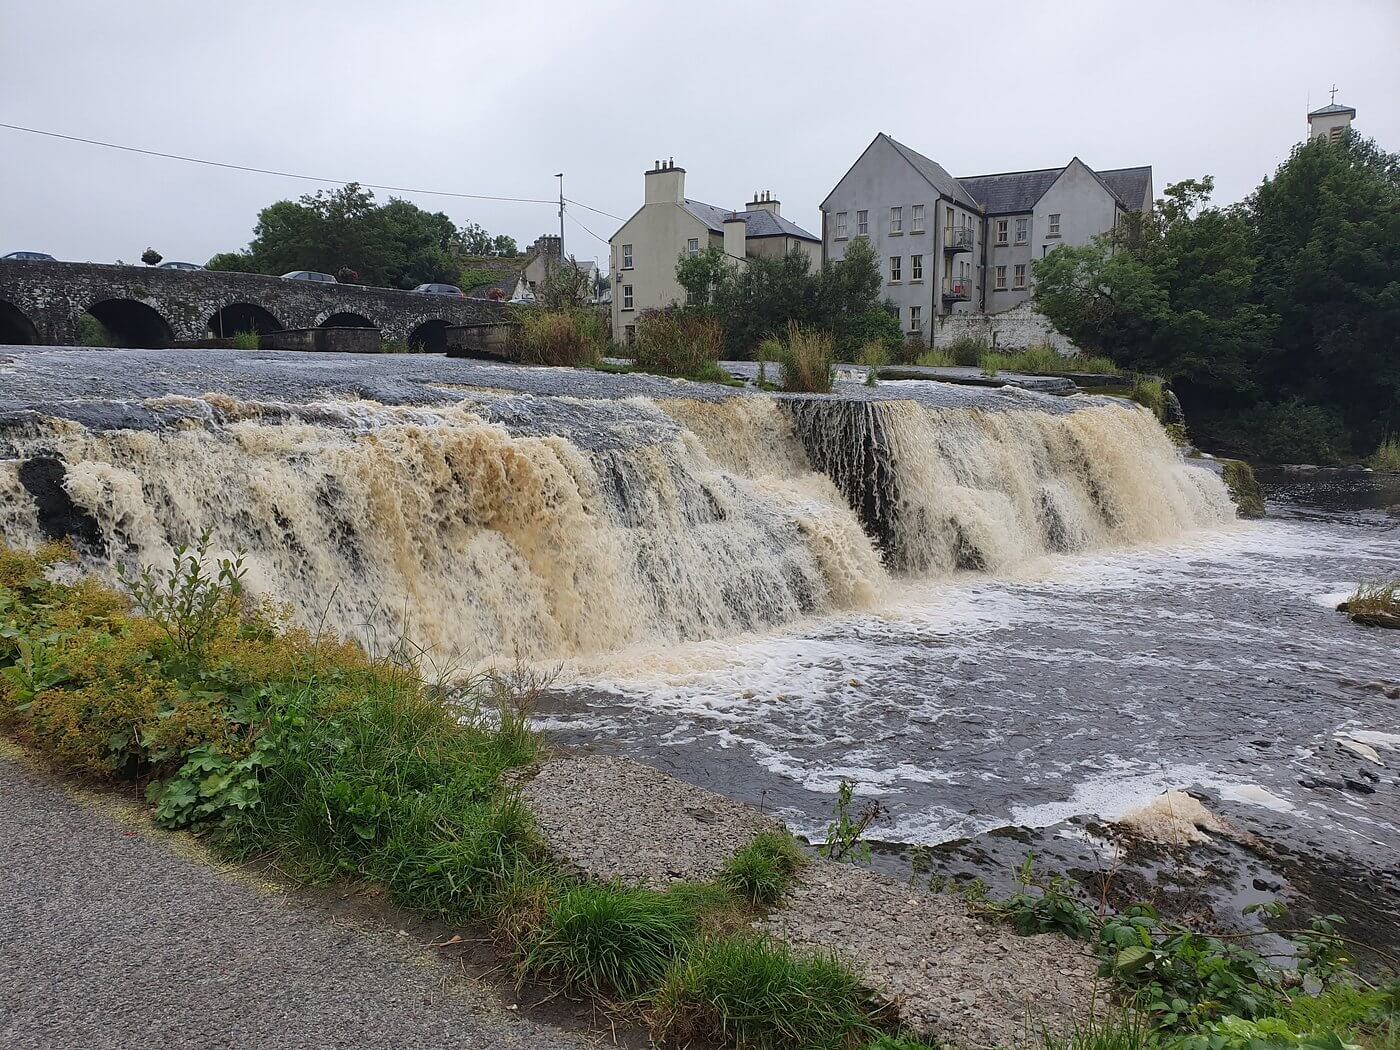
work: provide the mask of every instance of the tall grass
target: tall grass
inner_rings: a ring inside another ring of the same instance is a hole
[[[1344,608],[1348,616],[1356,622],[1376,626],[1400,628],[1400,576],[1392,578],[1361,582],[1345,602]]]
[[[1400,473],[1400,437],[1391,437],[1384,441],[1368,459],[1368,464],[1373,470]]]
[[[522,362],[529,364],[578,367],[596,365],[605,342],[602,321],[596,312],[586,309],[558,310],[522,309],[515,314],[520,327],[515,334],[517,355]]]
[[[949,367],[956,363],[950,353],[940,350],[931,349],[919,355],[916,363],[922,366],[931,367]]]
[[[696,313],[673,310],[661,310],[644,313],[637,323],[631,352],[635,369],[670,376],[703,380],[721,380],[723,374],[718,364],[725,347],[723,328],[716,319]]]
[[[808,860],[790,834],[784,832],[763,832],[739,850],[724,866],[719,877],[721,884],[752,905],[766,907],[776,904],[788,890],[798,869]]]
[[[831,333],[805,328],[794,322],[789,324],[785,340],[766,340],[759,352],[771,356],[780,365],[781,387],[784,391],[808,393],[829,393],[832,388],[835,359],[834,343]]]
[[[1048,344],[1037,344],[1018,352],[1004,353],[984,353],[976,362],[986,374],[993,375],[1000,371],[1039,375],[1080,374],[1116,374],[1118,370],[1111,360],[1105,357],[1081,355],[1067,358]]]
[[[249,330],[243,330],[235,333],[232,338],[234,347],[241,350],[256,350],[260,348],[260,337],[257,331]]]

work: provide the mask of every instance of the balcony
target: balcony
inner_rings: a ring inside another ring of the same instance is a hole
[[[944,229],[944,250],[950,253],[971,252],[974,247],[974,232],[971,226],[951,226]]]
[[[971,299],[974,285],[972,279],[955,279],[949,281],[945,281],[942,288],[942,298],[946,301],[967,301]]]

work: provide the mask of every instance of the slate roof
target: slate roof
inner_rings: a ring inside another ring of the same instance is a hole
[[[1034,205],[1063,172],[1064,166],[1050,169],[960,178],[960,182],[988,215],[1006,214],[1031,211]]]
[[[784,236],[820,243],[821,239],[779,215],[775,215],[764,208],[737,212],[686,198],[683,208],[703,223],[713,232],[722,234],[724,221],[732,215],[743,218],[746,225],[746,236],[752,238]]]
[[[1152,168],[1149,166],[1127,168],[1101,171],[1097,173],[1101,178],[1131,210],[1141,210],[1148,202],[1148,194],[1150,190]]]
[[[941,165],[882,132],[880,135],[915,168],[926,181],[943,196],[958,201],[968,207],[976,209],[979,205],[975,198],[963,184],[948,173]]]
[[[1347,113],[1355,114],[1356,111],[1351,107],[1333,103],[1308,113],[1309,117],[1324,115]]]

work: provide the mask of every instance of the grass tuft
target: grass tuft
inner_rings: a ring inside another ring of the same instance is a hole
[[[526,364],[557,366],[592,366],[598,363],[605,340],[601,320],[595,312],[584,308],[552,310],[525,308],[517,312],[519,327],[515,335],[519,359]]]
[[[260,337],[258,332],[250,330],[243,330],[235,333],[232,338],[234,347],[241,350],[256,350],[260,348]]]
[[[1377,471],[1400,473],[1400,437],[1391,437],[1380,445],[1367,461],[1367,465]]]
[[[867,995],[851,972],[830,955],[799,956],[783,945],[748,932],[700,945],[672,969],[657,998],[654,1020],[659,1038],[708,1039],[757,1050],[843,1050],[858,1039],[867,1039],[879,1033],[872,1023]]]
[[[775,904],[786,894],[798,869],[807,862],[807,858],[791,835],[784,832],[762,832],[742,848],[726,863],[719,877],[720,883],[752,906],[769,907]]]
[[[718,321],[708,316],[671,309],[645,312],[638,320],[633,344],[630,350],[635,369],[639,371],[697,380],[715,381],[728,378],[718,364],[724,352],[724,331]]]
[[[1394,628],[1400,628],[1400,577],[1362,582],[1343,605],[1343,609],[1353,621],[1364,625]]]
[[[602,996],[615,995],[626,1001],[634,1001],[659,987],[672,964],[694,941],[699,919],[689,900],[658,891],[621,886],[585,884],[571,888],[548,906],[539,934],[527,952],[522,967],[526,974],[545,974],[560,978],[567,988],[582,987]]]
[[[832,388],[835,358],[834,342],[830,333],[805,328],[795,323],[789,323],[786,340],[768,340],[759,348],[764,360],[776,360],[780,366],[781,387],[784,391],[807,393],[829,393]]]

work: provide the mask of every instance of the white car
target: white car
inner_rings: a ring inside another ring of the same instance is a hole
[[[285,279],[324,283],[339,283],[333,275],[307,270],[300,270],[286,273],[281,276]]]
[[[187,262],[175,261],[168,261],[160,264],[158,268],[165,269],[187,271],[201,271],[205,269],[203,266]]]

